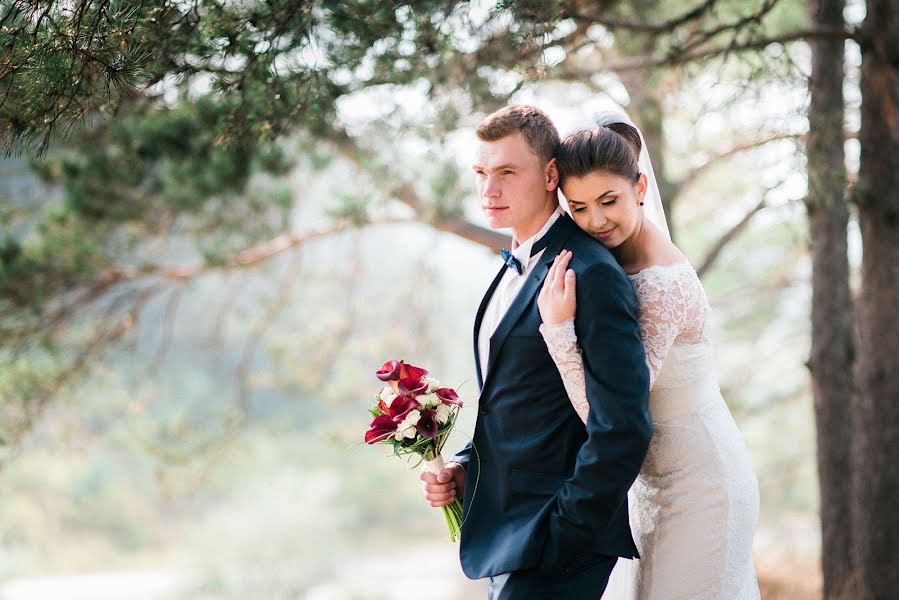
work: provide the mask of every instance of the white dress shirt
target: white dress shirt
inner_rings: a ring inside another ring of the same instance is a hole
[[[523,271],[520,275],[512,268],[506,268],[486,308],[481,324],[478,336],[478,346],[482,380],[486,382],[490,342],[491,337],[529,275],[539,260],[545,249],[532,256],[530,255],[533,245],[543,237],[562,214],[560,210],[556,210],[537,233],[516,246],[514,241],[511,253],[521,263]]]

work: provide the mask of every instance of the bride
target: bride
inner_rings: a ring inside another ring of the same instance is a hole
[[[641,560],[619,562],[603,598],[653,600],[680,599],[739,600],[760,598],[752,558],[752,541],[758,514],[758,487],[744,443],[719,390],[713,366],[708,303],[697,274],[669,237],[651,165],[639,130],[621,113],[605,113],[597,119],[598,126],[574,133],[563,140],[556,159],[568,211],[577,225],[610,249],[631,280],[639,306],[639,319],[651,384],[649,404],[655,432],[639,476],[630,491],[631,523]],[[574,272],[567,269],[570,251],[557,256],[538,298],[543,338],[560,372],[574,409],[585,421],[589,408],[586,399],[582,357],[573,325],[576,310],[590,310],[589,306],[576,307]]]

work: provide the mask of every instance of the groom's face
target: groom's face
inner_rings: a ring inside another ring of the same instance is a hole
[[[476,176],[476,185],[482,209],[491,228],[511,228],[514,236],[519,242],[536,233],[545,221],[548,206],[556,202],[554,192],[558,181],[554,158],[548,163],[543,163],[521,133],[516,133],[493,141],[479,141],[473,168]]]

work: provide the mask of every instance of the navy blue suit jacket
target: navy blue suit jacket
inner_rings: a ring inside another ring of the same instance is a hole
[[[608,250],[577,227],[566,214],[547,231],[548,246],[490,339],[487,378],[482,380],[478,350],[478,336],[484,311],[506,267],[500,270],[481,302],[474,326],[474,345],[480,392],[473,442],[452,459],[467,467],[460,558],[464,574],[473,579],[533,568],[553,577],[585,569],[605,556],[637,557],[628,522],[627,491],[638,474],[653,430],[647,404],[649,379],[637,319],[636,299],[629,280]],[[586,427],[571,405],[560,376],[538,329],[541,322],[536,299],[551,263],[562,249],[572,250],[571,266],[577,277],[577,313],[574,325],[583,354],[589,414]]]

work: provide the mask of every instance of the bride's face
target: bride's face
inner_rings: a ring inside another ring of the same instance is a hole
[[[619,246],[633,235],[642,222],[642,212],[640,204],[645,194],[647,182],[646,176],[642,174],[636,183],[629,179],[606,171],[594,171],[582,177],[570,177],[565,180],[562,190],[569,203],[573,218],[578,226],[610,249]]]

